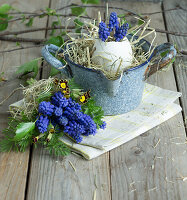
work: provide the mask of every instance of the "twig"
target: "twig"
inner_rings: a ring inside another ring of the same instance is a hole
[[[155,29],[156,32],[164,33],[177,36],[182,36],[187,37],[187,33],[174,32],[160,29],[156,28]]]
[[[25,16],[24,19],[28,19],[27,20],[31,18],[33,18],[41,16],[41,15],[48,16],[48,14],[46,13],[44,14],[35,14],[27,16]],[[76,15],[70,14],[67,15],[63,14],[54,14],[54,16],[69,17],[76,17]],[[9,20],[8,23],[17,21],[23,20],[23,18],[23,17],[20,17],[18,18],[17,18]],[[91,19],[91,17],[87,16],[79,16],[80,18]],[[7,23],[7,22],[8,21],[3,21],[1,22],[0,23],[1,24]]]
[[[160,138],[155,145],[155,146],[152,147],[155,148],[156,148],[159,143],[160,143]]]
[[[125,11],[129,13],[130,14],[137,16],[142,19],[144,19],[142,16],[134,12],[120,7],[108,6],[109,9],[116,9]],[[102,8],[106,9],[106,6],[94,5],[78,5],[74,4],[74,7],[81,7],[85,8],[83,7],[88,8]]]
[[[21,14],[19,15],[24,14],[33,14],[31,15],[35,14],[39,14],[38,13],[30,12],[23,12],[19,11],[21,12],[10,12],[6,14],[11,15],[16,15]]]
[[[25,33],[34,32],[46,30],[61,29],[65,29],[65,26],[58,26],[54,27],[44,27],[40,28],[28,29],[20,31],[7,31],[0,34],[0,36],[11,35],[16,35]],[[74,26],[69,26],[68,29],[73,29],[76,27]]]
[[[16,92],[19,90],[23,90],[25,88],[21,87],[19,88],[17,88],[12,91],[10,95],[6,97],[3,101],[0,102],[0,106],[6,101]]]
[[[184,55],[187,55],[187,51],[181,50],[179,50],[180,53]]]
[[[96,183],[96,174],[94,177],[94,184],[97,190],[98,187]]]
[[[96,188],[94,191],[93,198],[93,200],[96,200],[96,196],[97,192],[96,194],[97,190]]]
[[[184,11],[185,11],[187,10],[183,8],[179,5],[175,7],[170,9],[160,11],[147,13],[141,13],[141,15],[152,15],[166,12],[176,10],[180,10],[180,9]]]
[[[71,161],[68,161],[71,166],[76,173],[76,169]]]
[[[48,40],[46,39],[37,39],[27,38],[13,37],[0,36],[0,40],[6,41],[19,42],[32,42],[37,44],[42,43],[43,43]]]
[[[175,183],[175,182],[168,180],[167,176],[166,178],[165,176],[165,181],[171,183]]]
[[[42,44],[38,45],[36,45],[24,47],[17,48],[3,51],[0,51],[0,53],[4,53],[11,52],[24,49],[33,48],[40,47],[44,45]]]
[[[152,191],[157,189],[157,187],[153,187],[155,188],[148,189],[148,192]]]
[[[21,17],[14,19],[10,20],[7,22],[12,22],[22,20],[23,18],[26,19],[30,19],[32,17],[39,17],[43,15],[47,15],[45,16],[49,15],[44,11],[41,13],[30,13],[31,15],[26,17],[24,16],[25,17]],[[70,7],[74,5],[75,4],[71,4],[66,6],[65,6],[58,9],[55,10],[58,11],[59,11]],[[30,12],[20,12],[21,15],[22,13],[25,14],[30,14],[28,13]],[[1,22],[0,24],[3,23],[5,22]],[[15,13],[18,14],[18,13],[19,12]]]

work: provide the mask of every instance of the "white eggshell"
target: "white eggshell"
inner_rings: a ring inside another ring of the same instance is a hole
[[[123,41],[119,42],[113,42],[115,41],[109,42],[104,42],[100,39],[96,39],[95,44],[96,45],[94,45],[96,49],[93,54],[92,59],[92,60],[95,64],[102,65],[105,71],[115,71],[113,72],[121,71],[127,68],[131,65],[133,56],[132,51],[132,49],[130,43],[127,38],[124,38]]]

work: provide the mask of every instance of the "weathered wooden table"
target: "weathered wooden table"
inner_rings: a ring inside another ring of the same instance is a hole
[[[0,153],[0,200],[64,200],[88,200],[95,199],[99,200],[103,199],[124,200],[131,199],[148,200],[163,199],[178,200],[187,198],[187,152],[186,143],[185,120],[187,113],[187,104],[185,100],[187,99],[187,68],[186,57],[178,57],[170,70],[166,72],[161,72],[155,76],[151,77],[148,82],[152,83],[167,89],[181,91],[183,95],[179,102],[183,109],[181,113],[156,128],[113,150],[91,161],[86,161],[74,155],[69,156],[64,158],[60,157],[52,157],[45,151],[41,148],[37,149],[29,148],[26,153]],[[150,15],[152,20],[151,26],[172,31],[186,32],[187,22],[187,13],[182,9],[166,11],[163,15],[162,11],[174,8],[178,4],[183,8],[187,9],[186,1],[168,0],[162,3],[138,2],[140,3],[128,2],[110,2],[110,6],[125,8],[140,13],[149,13],[155,12],[155,14]],[[15,75],[16,67],[32,59],[40,56],[40,48],[31,48],[27,49],[0,54],[0,72],[5,72],[5,77],[9,80],[4,83],[0,83],[0,100],[9,95],[12,90],[18,87],[21,82]],[[46,7],[57,8],[73,3],[78,3],[74,0],[31,0],[8,0],[9,3],[23,11],[36,11],[37,9]],[[157,33],[157,39],[158,44],[169,41],[178,45],[178,49],[186,49],[187,41],[186,37],[167,35],[164,33]],[[0,108],[0,131],[7,126],[7,112],[9,104],[20,99],[21,95],[16,94],[3,105]],[[41,27],[50,26],[54,19],[46,17],[35,21],[34,28]],[[21,36],[32,38],[46,38],[50,31],[44,31],[25,34]],[[0,51],[16,48],[15,43],[2,41],[0,43]],[[15,22],[9,25],[12,31],[25,29],[25,27]],[[96,17],[98,9],[93,8],[88,10],[89,16]],[[47,77],[48,72],[45,67],[41,72],[41,78]],[[65,14],[69,13],[69,9],[65,9],[61,12]],[[71,167],[70,162],[75,166],[76,171]],[[1,4],[7,2],[7,0],[1,0]],[[123,13],[120,9],[117,13]],[[104,8],[99,10],[103,12]]]

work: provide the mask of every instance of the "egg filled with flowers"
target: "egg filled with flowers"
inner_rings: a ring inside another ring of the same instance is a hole
[[[95,50],[92,59],[94,63],[98,64],[96,65],[101,65],[105,71],[109,71],[111,72],[118,73],[131,66],[132,61],[133,57],[133,54],[130,42],[129,41],[126,36],[129,28],[129,24],[127,23],[120,24],[116,12],[111,12],[109,20],[109,24],[107,25],[102,20],[99,24],[99,29],[98,33],[99,37],[95,41],[95,46],[94,44]]]

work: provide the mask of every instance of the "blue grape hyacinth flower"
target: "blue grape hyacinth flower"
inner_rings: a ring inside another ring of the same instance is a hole
[[[78,122],[85,127],[85,132],[83,134],[86,136],[91,135],[95,135],[97,130],[97,126],[93,120],[90,116],[86,114],[82,114],[82,117],[78,119]]]
[[[42,116],[39,116],[36,122],[35,123],[35,124],[38,129],[40,133],[42,133],[46,132],[49,124],[49,120],[47,116],[40,115]]]
[[[56,121],[57,121],[57,123],[63,126],[66,126],[68,123],[68,118],[62,115],[63,116],[58,117]]]
[[[63,112],[63,109],[60,107],[55,106],[54,111],[54,115],[57,116],[61,116]]]
[[[56,92],[51,98],[51,103],[58,107],[64,108],[65,107],[68,105],[68,99],[65,98],[63,93],[59,91],[60,92]]]
[[[38,112],[44,115],[50,116],[53,114],[54,108],[54,104],[53,106],[50,102],[42,101],[39,105]]]
[[[106,127],[106,122],[104,120],[103,122],[100,126],[99,124],[100,129],[105,129]]]
[[[124,24],[120,27],[118,29],[117,28],[115,33],[114,36],[116,40],[116,42],[118,42],[123,39],[126,35],[129,27],[129,24],[128,23]]]
[[[107,28],[107,26],[104,22],[100,22],[99,25],[99,30],[98,34],[99,32],[99,37],[102,41],[106,41],[106,40],[110,34],[109,28]]]
[[[110,14],[109,23],[108,27],[109,25],[109,30],[110,32],[113,31],[114,28],[118,29],[119,27],[119,23],[117,15],[117,13],[113,12]]]
[[[80,143],[82,141],[83,137],[81,136],[85,131],[85,129],[83,125],[81,125],[75,121],[73,120],[71,121],[69,121],[68,125],[64,127],[64,132],[66,133],[78,143]]]

